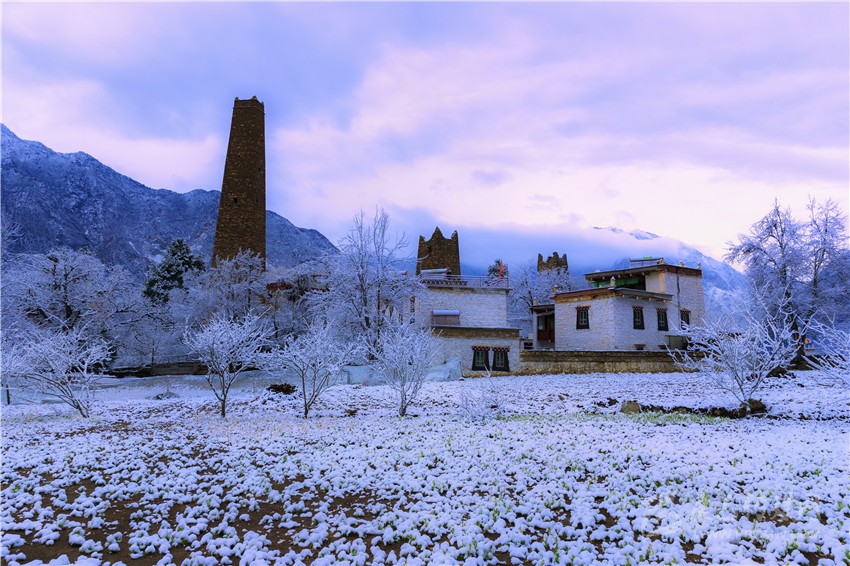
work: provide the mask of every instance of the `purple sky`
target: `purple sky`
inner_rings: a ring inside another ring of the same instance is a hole
[[[714,256],[768,210],[775,197],[801,215],[808,196],[835,199],[848,208],[850,65],[848,58],[848,4],[617,4],[563,3],[293,4],[266,3],[2,4],[2,121],[22,138],[39,140],[57,151],[84,151],[148,186],[182,191],[220,188],[233,97],[257,96],[266,107],[268,206],[300,226],[317,228],[335,242],[345,232],[358,208],[384,207],[412,240],[439,225],[446,235],[458,229],[465,263],[502,256],[511,261],[530,259],[532,251],[582,253],[569,247],[587,239],[593,225],[640,229],[687,242]]]

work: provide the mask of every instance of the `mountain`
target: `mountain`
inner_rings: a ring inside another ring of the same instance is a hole
[[[211,259],[220,191],[196,190],[183,194],[164,189],[154,190],[113,170],[86,153],[58,154],[40,143],[20,139],[3,124],[0,139],[2,158],[2,204],[3,220],[16,228],[19,234],[9,242],[7,253],[46,253],[60,246],[88,250],[105,263],[122,265],[137,277],[142,278],[174,239],[183,238],[195,252],[207,262]],[[335,250],[331,242],[316,230],[300,228],[274,212],[267,211],[267,261],[270,266],[292,266]]]

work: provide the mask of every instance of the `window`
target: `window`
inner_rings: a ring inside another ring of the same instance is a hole
[[[635,306],[633,309],[633,329],[644,329],[643,307]]]
[[[589,306],[576,307],[576,329],[589,329]]]
[[[680,322],[682,326],[689,325],[690,325],[690,311],[685,309],[681,309],[683,310],[680,310]]]
[[[508,354],[508,348],[493,348],[493,371],[510,371],[509,367]]]
[[[669,331],[668,323],[667,314],[667,309],[657,309],[657,323],[659,331]]]
[[[473,346],[473,357],[472,370],[489,370],[489,348],[484,346]]]

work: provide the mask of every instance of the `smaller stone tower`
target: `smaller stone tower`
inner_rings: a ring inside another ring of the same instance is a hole
[[[426,241],[423,236],[419,236],[416,270],[417,275],[424,269],[436,269],[449,268],[453,276],[461,275],[459,252],[458,231],[453,232],[450,238],[445,238],[437,226],[430,239]]]
[[[264,105],[255,97],[245,100],[235,98],[218,214],[213,253],[213,264],[218,257],[222,259],[233,258],[241,249],[253,252],[265,259],[266,251],[266,203],[264,121]]]
[[[538,254],[537,265],[537,269],[538,273],[545,270],[557,270],[565,273],[569,271],[568,266],[568,262],[566,253],[561,257],[557,252],[553,252],[544,262],[542,254]]]

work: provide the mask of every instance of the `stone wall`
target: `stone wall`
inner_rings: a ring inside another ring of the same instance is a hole
[[[616,351],[583,352],[567,351],[520,351],[519,356],[519,365],[513,373],[520,374],[580,373],[652,373],[681,371],[667,353],[658,352]]]
[[[247,100],[234,100],[230,135],[227,150],[214,245],[213,258],[232,258],[241,250],[249,250],[265,258],[266,246],[266,204],[264,118],[264,104],[255,98]]]
[[[416,274],[420,273],[422,269],[436,269],[449,268],[454,276],[461,275],[458,234],[455,230],[450,238],[445,238],[438,226],[430,239],[426,241],[423,236],[419,237],[417,257]]]

